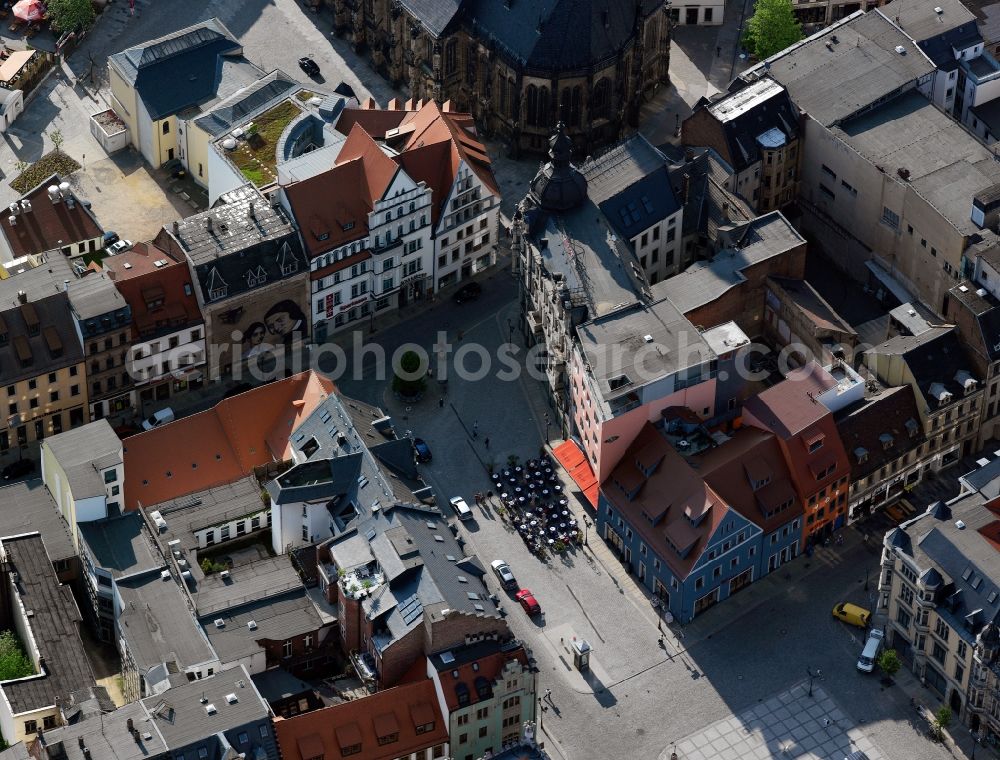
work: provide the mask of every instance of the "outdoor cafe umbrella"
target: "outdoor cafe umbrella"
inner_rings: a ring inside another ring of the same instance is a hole
[[[46,5],[40,0],[21,0],[13,6],[12,11],[15,17],[25,21],[32,22],[42,19],[46,11]]]

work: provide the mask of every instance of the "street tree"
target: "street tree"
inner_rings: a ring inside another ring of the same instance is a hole
[[[943,740],[944,731],[950,726],[952,719],[952,710],[946,705],[942,705],[935,714],[932,724],[932,731],[938,740]]]
[[[399,365],[395,370],[392,386],[394,392],[405,398],[412,398],[420,395],[426,389],[426,370],[419,354],[413,351],[407,351],[400,358]]]
[[[47,134],[56,152],[61,152],[61,148],[64,143],[64,138],[60,129],[52,129]]]
[[[62,33],[75,31],[88,28],[93,22],[95,18],[95,13],[90,0],[49,0],[47,6],[52,25],[57,31]]]
[[[887,649],[881,653],[878,659],[878,665],[887,678],[891,679],[899,670],[901,666],[901,662],[896,649]]]
[[[748,22],[743,42],[744,46],[757,58],[763,60],[801,40],[803,35],[800,22],[795,17],[791,0],[756,0],[754,14]]]

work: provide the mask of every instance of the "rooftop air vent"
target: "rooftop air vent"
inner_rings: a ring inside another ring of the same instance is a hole
[[[904,55],[906,54],[906,49],[903,45],[898,45],[895,47],[895,51],[897,54]]]
[[[225,698],[228,704],[236,704],[238,701],[238,696],[234,693],[228,693]]]
[[[214,620],[214,624],[217,629],[221,629],[225,627],[225,622],[223,618],[219,618]]]
[[[976,295],[980,297],[984,297],[988,294],[986,290],[982,288],[978,288],[976,291]]]
[[[224,570],[219,573],[221,579],[226,580],[230,579],[230,571],[228,570]]]
[[[215,706],[212,702],[205,705],[205,710],[208,715],[214,715],[217,711]]]
[[[164,569],[161,573],[161,579],[167,581],[165,580],[170,580],[171,576],[170,571],[166,569]]]
[[[652,343],[654,339],[652,335],[648,334],[647,334],[643,336],[643,339],[645,343]]]
[[[934,8],[934,12],[939,15],[943,14],[943,8],[939,6],[938,6]]]
[[[249,630],[254,631],[252,630],[257,630],[258,626],[257,622],[255,620],[251,620],[247,622],[247,626]]]
[[[957,520],[955,523],[956,528],[960,530],[964,530],[966,526],[966,524],[961,520]]]

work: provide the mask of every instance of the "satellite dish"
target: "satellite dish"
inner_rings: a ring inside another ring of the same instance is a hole
[[[237,144],[236,140],[232,137],[226,137],[222,142],[223,147],[227,150],[234,150]]]

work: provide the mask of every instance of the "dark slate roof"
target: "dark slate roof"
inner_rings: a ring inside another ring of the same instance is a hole
[[[212,136],[219,136],[255,115],[267,109],[301,86],[293,78],[279,70],[276,70],[246,88],[241,90],[218,104],[207,114],[195,120],[195,124]]]
[[[965,306],[975,320],[980,332],[981,346],[991,361],[995,361],[1000,358],[1000,305],[995,297],[987,291],[981,291],[978,286],[973,283],[964,281],[949,290],[949,297]]]
[[[566,73],[586,69],[613,56],[631,40],[635,26],[637,8],[644,19],[662,7],[662,0],[639,0],[635,2],[607,2],[603,0],[518,0],[508,3],[497,0],[467,0],[463,5],[463,15],[476,30],[479,37],[490,39],[517,62],[530,68]],[[453,0],[423,0],[428,4],[451,6]]]
[[[726,157],[737,173],[741,171],[762,159],[761,141],[780,133],[780,138],[786,144],[798,137],[798,116],[786,89],[769,78],[764,78],[735,93],[726,96],[707,107],[709,112],[719,122],[730,154]]]
[[[346,501],[350,501],[358,489],[358,480],[361,474],[363,455],[359,452],[329,459],[311,461],[297,465],[267,484],[266,488],[275,504],[295,503],[320,499]]]
[[[314,691],[313,687],[281,667],[277,667],[253,675],[252,679],[261,696],[270,703],[279,702],[284,699],[297,696],[303,693]]]
[[[965,395],[965,389],[955,378],[959,371],[966,371],[981,384],[982,380],[976,373],[975,366],[962,345],[957,330],[949,328],[931,330],[919,336],[897,336],[871,349],[877,353],[901,353],[925,400],[931,402],[931,385],[939,384],[952,394],[951,404],[960,402]],[[936,410],[945,407],[935,402],[932,407]]]
[[[882,390],[876,397],[863,400],[842,410],[835,415],[837,427],[850,461],[852,481],[866,477],[888,463],[898,459],[922,444],[925,438],[911,385],[905,385]],[[859,462],[858,449],[864,449],[866,453],[865,462]],[[885,434],[891,436],[891,443],[882,438]]]
[[[613,197],[598,205],[618,234],[627,239],[631,239],[643,231],[667,218],[678,211],[680,207],[671,190],[668,169],[664,166],[644,177]]]
[[[314,604],[302,587],[288,593],[256,600],[202,616],[200,622],[212,646],[224,664],[233,663],[260,651],[264,640],[278,641],[318,632],[323,626],[323,622]],[[216,627],[215,620],[223,620],[223,628]],[[251,620],[256,624],[254,628],[250,627]]]
[[[12,570],[19,574],[15,588],[23,609],[33,611],[29,624],[40,655],[45,661],[45,674],[39,677],[3,683],[2,692],[14,714],[45,708],[56,704],[56,700],[75,691],[95,687],[95,681],[80,635],[81,615],[69,587],[58,581],[40,534],[3,539],[3,550]]]
[[[981,40],[977,27],[975,15],[958,0],[894,0],[879,9],[880,13],[900,27],[907,35],[913,38],[939,69],[950,70],[958,66],[953,51],[953,46],[959,48],[970,46]]]
[[[248,73],[225,67],[225,57],[240,55],[242,48],[238,41],[203,30],[195,30],[189,34],[145,49],[135,75],[134,86],[154,121],[177,113],[188,107],[199,104],[218,96],[228,76]],[[162,49],[165,44],[170,52],[150,54],[153,49]],[[248,61],[245,66],[255,69]]]
[[[401,4],[405,7],[409,14],[423,24],[434,37],[439,37],[457,13],[461,4],[461,0],[401,0]]]

